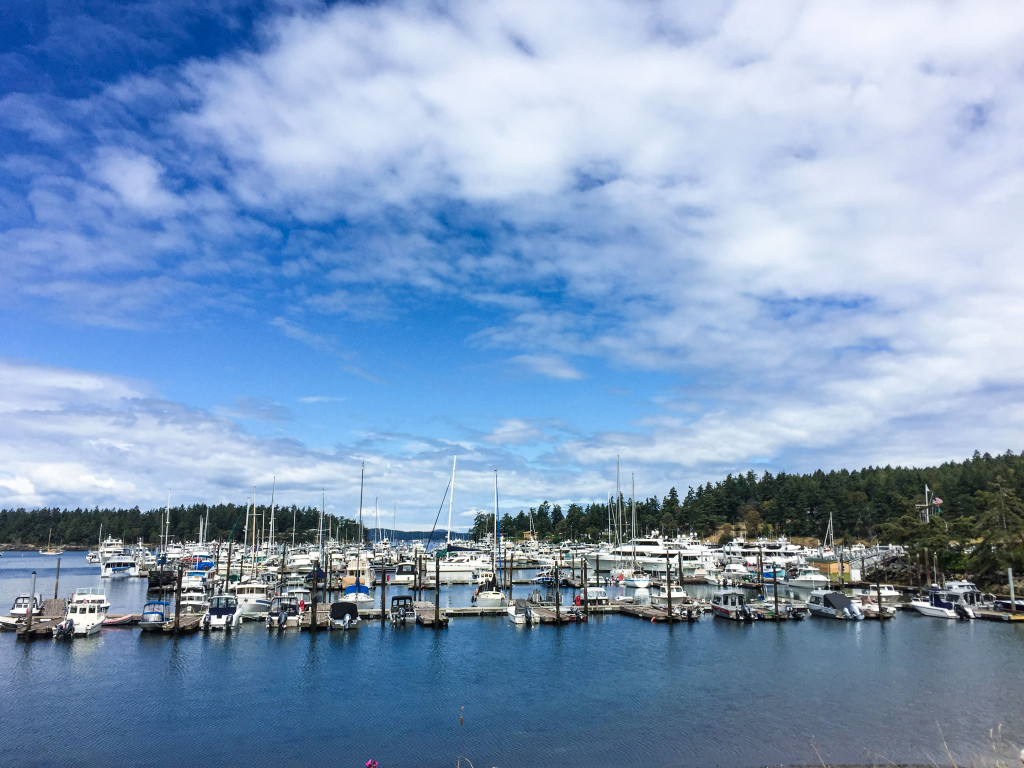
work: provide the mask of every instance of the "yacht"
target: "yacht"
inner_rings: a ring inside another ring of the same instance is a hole
[[[815,590],[816,589],[826,589],[829,585],[829,579],[816,568],[811,566],[802,566],[797,568],[796,572],[786,577],[785,584],[791,587]]]
[[[858,621],[864,619],[864,613],[859,605],[851,600],[850,597],[841,592],[824,589],[816,589],[811,592],[806,603],[807,609],[810,614],[817,617],[852,620]]]
[[[139,567],[135,559],[127,555],[114,555],[108,559],[104,560],[101,567],[101,576],[104,578],[118,578],[139,577]]]
[[[82,587],[77,589],[69,601],[65,615],[65,620],[56,630],[60,637],[85,636],[99,632],[110,606],[106,599],[104,590],[100,587]]]

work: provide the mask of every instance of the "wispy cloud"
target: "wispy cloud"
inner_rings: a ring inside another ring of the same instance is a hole
[[[167,34],[149,37],[104,5],[22,47],[21,91],[2,97],[0,119],[8,132],[0,165],[0,299],[21,320],[35,315],[97,333],[144,334],[188,322],[207,347],[225,317],[283,345],[286,361],[257,360],[264,372],[285,364],[301,375],[345,376],[341,397],[317,381],[270,393],[240,376],[223,402],[248,403],[293,431],[294,441],[265,446],[236,425],[242,413],[186,402],[160,406],[242,445],[256,462],[286,447],[314,467],[337,469],[302,443],[337,430],[352,456],[364,450],[397,483],[438,484],[440,453],[466,452],[470,487],[486,487],[485,463],[502,461],[521,489],[586,494],[606,476],[609,457],[621,448],[642,464],[655,493],[754,465],[794,470],[863,462],[922,462],[1018,446],[1024,342],[1007,330],[1020,326],[1024,100],[1024,10],[964,3],[849,6],[741,3],[703,7],[607,1],[543,5],[454,3],[440,11],[411,4],[268,7],[252,24],[236,5],[188,6],[214,30],[208,49],[189,49],[185,27],[157,4],[140,5],[139,17]],[[131,424],[153,424],[142,380],[161,381],[163,373],[126,360],[105,375],[28,363],[33,379],[82,377],[126,393],[83,404],[83,386],[43,386],[50,407],[73,425],[89,411]],[[118,470],[116,434],[91,422],[101,442],[59,452],[67,472],[34,473],[25,461],[4,483],[17,498],[44,498],[55,473],[107,497],[154,485],[143,470]],[[37,50],[61,59],[87,49],[98,58],[62,87]],[[277,404],[360,402],[343,416]],[[207,477],[234,477],[238,465],[212,459]],[[555,442],[542,426],[555,414],[568,422]],[[25,417],[19,423],[23,440],[47,433]],[[294,461],[293,479],[313,477]],[[39,360],[60,359],[57,344]]]

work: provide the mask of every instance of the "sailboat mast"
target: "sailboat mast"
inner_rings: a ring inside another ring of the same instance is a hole
[[[497,470],[494,471],[495,477],[495,510],[494,514],[495,522],[495,535],[498,557],[498,579],[499,591],[503,582],[502,577],[502,560],[499,517],[498,494],[498,481]]]
[[[454,493],[454,483],[457,455],[453,456],[453,465],[451,483],[451,493],[449,497],[449,513],[446,534],[446,551],[450,543],[451,528],[452,518],[452,513]]]

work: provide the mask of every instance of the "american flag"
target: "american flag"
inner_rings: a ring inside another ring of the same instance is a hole
[[[932,502],[936,505],[940,505],[943,503],[942,499],[937,497],[933,497]]]

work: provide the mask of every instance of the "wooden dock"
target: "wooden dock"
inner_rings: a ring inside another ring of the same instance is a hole
[[[976,619],[991,621],[1012,622],[1024,622],[1024,611],[1018,611],[1014,613],[1009,612],[975,608],[974,611]]]
[[[671,616],[665,608],[648,605],[623,604],[617,607],[617,612],[625,615],[655,623],[666,623],[689,622],[698,621],[704,612],[700,606],[695,607],[691,606],[688,613],[685,608],[682,613],[674,610]]]
[[[414,607],[416,615],[416,623],[423,627],[439,629],[448,627],[449,619],[445,609],[439,609],[437,619],[435,622],[435,607],[434,603],[423,601],[414,601]]]

